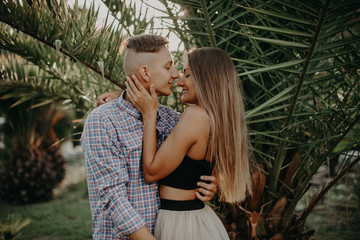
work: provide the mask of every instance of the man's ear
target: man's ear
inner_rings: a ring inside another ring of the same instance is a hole
[[[148,67],[144,66],[140,66],[139,68],[139,72],[140,76],[144,79],[144,81],[148,82],[150,79],[150,74],[148,70],[149,70]]]

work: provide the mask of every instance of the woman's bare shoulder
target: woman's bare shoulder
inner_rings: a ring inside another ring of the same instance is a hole
[[[182,117],[191,118],[200,118],[202,120],[207,120],[209,119],[209,115],[208,114],[204,108],[199,106],[191,106],[186,109],[182,115]]]
[[[187,126],[191,126],[192,129],[197,131],[201,131],[202,129],[206,131],[208,130],[209,122],[210,124],[210,119],[208,114],[204,108],[197,106],[190,106],[192,107],[188,107],[182,115],[180,121],[181,122]]]

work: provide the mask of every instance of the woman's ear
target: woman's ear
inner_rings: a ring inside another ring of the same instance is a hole
[[[149,70],[148,67],[144,66],[140,66],[139,68],[139,72],[140,76],[144,79],[144,81],[148,82],[150,79],[150,74],[148,70]]]

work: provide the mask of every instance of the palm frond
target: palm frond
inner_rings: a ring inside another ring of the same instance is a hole
[[[312,177],[326,160],[334,156],[336,147],[353,128],[359,124],[360,108],[359,103],[360,83],[359,74],[360,64],[359,60],[360,36],[359,19],[360,3],[354,0],[294,1],[287,0],[265,1],[187,1],[173,0],[188,14],[177,18],[179,31],[191,33],[189,43],[198,47],[215,46],[227,51],[234,61],[243,87],[248,109],[246,115],[251,131],[251,138],[254,154],[269,172],[270,176],[267,180],[268,191],[266,196],[268,200],[287,194],[290,201],[289,207],[285,211],[283,226],[287,226],[291,218],[296,204],[306,190]],[[302,162],[291,181],[299,187],[291,190],[281,182],[286,170],[295,161],[292,155],[294,151],[301,155]]]
[[[26,2],[21,3],[17,1],[0,2],[0,21],[5,23],[13,28],[18,30],[29,36],[62,53],[69,57],[74,61],[79,61],[87,67],[100,75],[104,72],[104,78],[123,88],[123,83],[122,56],[118,53],[125,36],[120,31],[122,27],[114,22],[100,27],[96,25],[97,23],[98,11],[92,3],[89,9],[85,8],[80,9],[75,5],[73,9],[67,6],[65,1],[60,1],[59,4],[55,1],[48,1],[51,5],[44,1],[36,1],[31,6]],[[98,62],[104,63],[104,70],[100,69]],[[7,41],[4,37],[2,40]]]
[[[101,0],[108,8],[112,15],[121,25],[121,29],[124,29],[128,35],[138,35],[143,33],[147,30],[150,30],[154,28],[154,22],[153,18],[148,19],[147,13],[148,9],[142,5],[138,10],[136,2],[130,1],[130,3],[125,1],[113,0]]]
[[[30,64],[22,58],[12,54],[7,54],[9,55],[0,57],[0,61],[2,68],[0,71],[1,100],[12,98],[16,98],[19,100],[12,106],[15,106],[35,98],[47,103],[59,101],[65,101],[83,109],[90,109],[93,105],[95,97],[94,93],[91,88],[87,89],[81,88],[83,86],[78,86],[74,87],[73,82],[77,82],[70,76],[68,78],[60,77],[56,69],[49,70],[45,70],[35,65]],[[90,94],[92,91],[93,95]]]

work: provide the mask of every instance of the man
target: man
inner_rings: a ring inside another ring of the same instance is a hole
[[[158,184],[149,184],[145,183],[141,160],[143,123],[140,114],[134,106],[126,100],[126,91],[120,97],[99,107],[90,113],[86,121],[81,141],[83,150],[85,154],[90,205],[92,214],[92,233],[94,239],[155,239],[151,234],[155,225],[156,215],[159,208]],[[127,47],[124,63],[125,75],[136,75],[144,87],[149,91],[150,85],[154,84],[157,96],[170,95],[172,84],[179,76],[174,64],[170,53],[166,46],[169,42],[164,38],[157,35],[139,35],[128,39],[126,43]],[[158,134],[157,139],[158,148],[160,146],[179,120],[179,115],[173,110],[160,104],[158,108],[157,130]],[[203,182],[198,184],[203,188],[198,189],[205,197],[198,196],[202,201],[211,199],[216,191],[216,184],[213,176],[205,176],[204,180],[213,181],[210,185]]]

